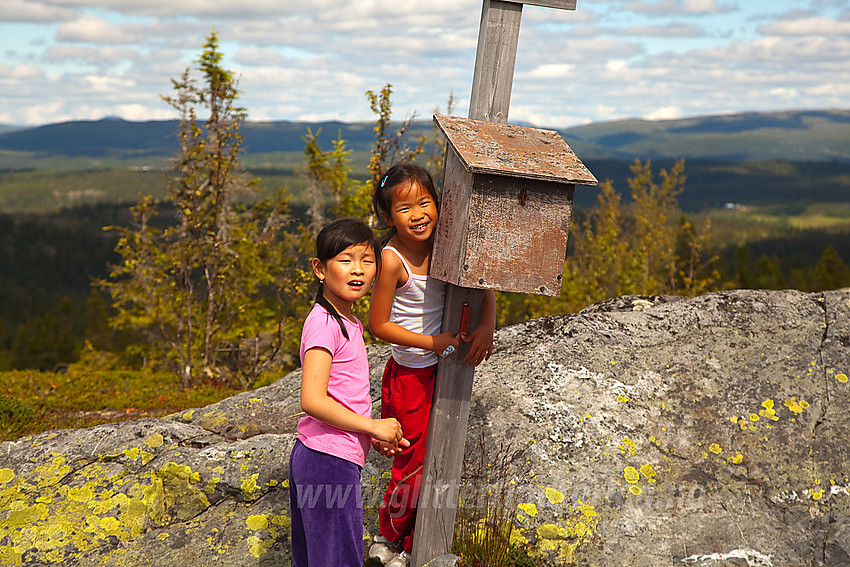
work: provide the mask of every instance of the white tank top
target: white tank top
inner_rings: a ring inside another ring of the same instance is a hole
[[[400,259],[408,275],[407,283],[395,289],[390,321],[406,329],[417,333],[431,335],[440,334],[445,298],[446,283],[428,276],[414,274],[405,259],[398,250],[391,246],[384,247],[395,253]],[[439,360],[436,353],[423,349],[392,344],[392,356],[398,364],[411,368],[423,368],[434,364]]]

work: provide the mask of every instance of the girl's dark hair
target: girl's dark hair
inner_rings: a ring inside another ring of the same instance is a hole
[[[415,163],[407,162],[392,166],[382,178],[373,195],[372,203],[375,214],[379,221],[379,230],[388,232],[382,236],[380,241],[382,245],[387,243],[396,233],[396,229],[387,222],[387,218],[391,216],[393,191],[400,185],[411,184],[416,184],[426,189],[433,199],[439,212],[439,198],[433,177],[427,169]]]
[[[317,236],[316,243],[316,257],[323,263],[335,257],[349,247],[363,244],[372,248],[375,255],[377,269],[380,270],[380,246],[378,240],[373,231],[360,220],[353,218],[342,218],[333,221],[324,227]],[[323,285],[320,279],[315,302],[326,309],[337,321],[345,338],[349,339],[341,316],[329,301],[323,296]]]

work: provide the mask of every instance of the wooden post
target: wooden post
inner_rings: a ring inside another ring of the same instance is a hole
[[[464,364],[463,357],[469,352],[469,343],[462,343],[457,352],[439,363],[434,392],[434,402],[430,414],[412,557],[412,567],[421,567],[434,558],[449,553],[453,536],[472,388],[474,367]],[[541,0],[519,1],[483,0],[469,113],[468,118],[507,124],[522,9],[524,3],[563,9],[575,9],[576,0]],[[467,301],[471,307],[470,330],[479,325],[485,290],[471,289],[448,284],[443,321],[443,331],[458,332],[462,304]]]

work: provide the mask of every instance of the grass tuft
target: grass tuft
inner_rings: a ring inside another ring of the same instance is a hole
[[[509,444],[501,444],[492,451],[488,447],[482,434],[477,447],[468,447],[464,460],[464,473],[459,498],[452,551],[462,558],[461,565],[465,567],[524,567],[534,565],[522,546],[512,543],[512,537],[515,531],[516,511],[521,499],[520,488],[527,485],[530,473],[523,450],[517,450]]]

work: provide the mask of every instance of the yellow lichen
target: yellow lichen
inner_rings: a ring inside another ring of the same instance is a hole
[[[642,489],[638,486],[637,485],[633,485],[629,487],[629,492],[634,495],[639,495],[642,493]]]
[[[154,433],[145,440],[145,443],[148,447],[153,448],[161,447],[164,443],[164,437],[159,433]]]
[[[8,468],[0,469],[0,484],[6,484],[10,482],[15,478],[15,474],[13,470]]]
[[[655,479],[656,472],[653,467],[649,464],[645,464],[640,467],[640,471],[642,475],[646,478],[649,483],[653,483],[657,481],[656,477]]]
[[[631,466],[627,466],[624,470],[623,476],[628,483],[633,484],[638,482],[640,477],[639,472],[635,468]]]
[[[253,557],[258,558],[263,555],[265,551],[263,541],[259,538],[253,535],[248,537],[246,541],[249,547],[249,552]]]
[[[717,443],[713,443],[709,445],[708,450],[715,454],[719,454],[718,455],[722,452],[722,448]]]
[[[788,409],[796,414],[801,414],[810,405],[804,400],[798,401],[796,397],[792,397],[785,400],[784,404]]]
[[[550,540],[557,539],[564,539],[570,535],[568,530],[555,524],[542,524],[537,530],[537,534],[538,538]]]
[[[838,382],[844,383],[848,382],[848,376],[844,373],[837,373],[835,377]]]
[[[246,520],[246,524],[247,528],[253,531],[262,530],[268,528],[268,517],[265,515],[250,515]]]
[[[548,486],[545,490],[545,495],[548,501],[552,504],[557,504],[563,502],[565,498],[563,494],[559,491]]]
[[[766,418],[776,421],[779,419],[775,412],[774,407],[774,403],[772,399],[767,399],[762,403],[763,409],[759,411],[759,416]]]
[[[259,498],[257,481],[259,473],[244,477],[243,476],[241,487],[242,494],[246,501],[251,501]]]
[[[592,540],[598,527],[598,515],[593,507],[579,501],[576,508],[567,508],[559,524],[549,523],[538,526],[535,532],[535,539],[533,544],[527,548],[531,557],[538,559],[542,562],[550,562],[553,551],[560,560],[557,564],[568,564],[574,562],[577,551],[584,545]],[[511,542],[528,545],[527,540],[520,533],[511,535]]]
[[[81,488],[70,488],[68,491],[68,499],[74,501],[84,503],[90,501],[94,496],[91,490],[85,486]]]
[[[743,455],[739,453],[738,453],[731,458],[731,462],[735,464],[740,464],[743,460]]]
[[[135,462],[140,460],[142,464],[146,464],[150,462],[156,456],[140,448],[136,447],[129,449],[124,449],[122,452],[128,459]]]
[[[206,429],[212,430],[225,425],[228,423],[228,418],[222,411],[212,411],[203,415],[199,424]]]
[[[110,535],[115,535],[115,532],[119,531],[121,526],[120,522],[114,517],[109,516],[101,519],[99,523],[100,527],[106,532]]]
[[[517,507],[524,512],[529,516],[533,517],[537,515],[537,506],[533,503],[520,503]]]

